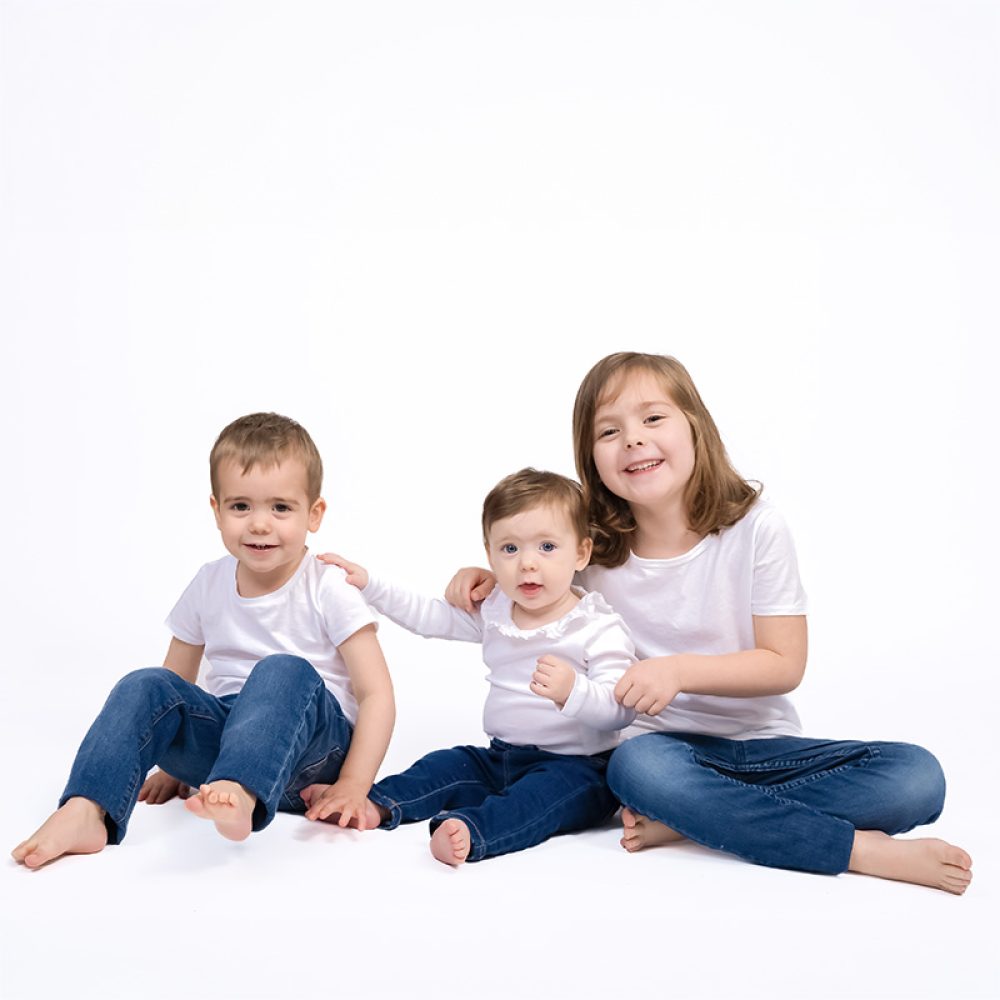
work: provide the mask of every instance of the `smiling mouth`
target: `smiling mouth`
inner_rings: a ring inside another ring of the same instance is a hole
[[[246,548],[256,551],[264,552],[278,547],[276,545],[255,543],[244,543]]]
[[[663,464],[663,459],[655,459],[633,464],[625,468],[625,472],[630,474],[646,472],[658,467]]]

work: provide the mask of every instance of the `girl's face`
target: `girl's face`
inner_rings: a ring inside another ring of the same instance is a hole
[[[610,384],[607,399],[599,405],[595,414],[593,456],[600,479],[611,492],[634,506],[657,508],[676,505],[682,510],[684,490],[693,472],[695,459],[692,429],[685,415],[673,402],[660,380],[650,372],[633,371]]]

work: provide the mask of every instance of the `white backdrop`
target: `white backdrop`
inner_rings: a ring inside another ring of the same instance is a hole
[[[499,477],[528,464],[573,474],[569,419],[576,385],[596,359],[618,349],[673,353],[689,367],[742,473],[761,480],[793,526],[812,609],[810,669],[796,699],[810,735],[915,740],[939,753],[951,783],[942,832],[973,851],[982,900],[998,816],[995,777],[986,765],[996,713],[996,388],[1000,199],[999,8],[989,2],[386,3],[1,0],[0,27],[2,421],[6,429],[4,618],[3,785],[14,804],[2,826],[12,847],[58,793],[77,740],[114,680],[129,668],[159,662],[169,637],[160,622],[198,565],[223,553],[208,508],[207,450],[225,422],[255,409],[284,411],[308,427],[326,459],[329,513],[314,548],[337,550],[434,594],[457,566],[481,560],[478,521],[481,497]],[[433,746],[478,739],[482,681],[475,648],[422,643],[387,626],[381,631],[397,682],[400,724],[386,767],[400,767]],[[13,868],[2,875],[19,902],[9,913],[10,996],[46,995],[14,957],[32,897]],[[975,963],[953,995],[986,995],[998,986]],[[935,985],[924,970],[900,996]]]

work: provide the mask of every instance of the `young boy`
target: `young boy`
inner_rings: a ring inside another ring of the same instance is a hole
[[[623,622],[599,595],[571,587],[574,575],[588,564],[592,548],[584,499],[579,484],[553,473],[525,469],[502,480],[485,499],[482,519],[484,543],[498,586],[473,614],[408,592],[371,577],[362,567],[328,556],[348,571],[348,581],[361,588],[372,606],[416,634],[482,643],[490,688],[484,710],[484,727],[491,738],[490,747],[460,746],[428,754],[403,773],[383,779],[371,789],[364,826],[392,828],[402,823],[431,818],[431,853],[441,862],[455,866],[531,847],[556,834],[593,827],[610,817],[618,806],[603,780],[608,757],[618,742],[617,730],[633,722],[636,713],[617,704],[613,687],[635,659],[634,646]],[[310,806],[306,818],[324,819],[331,810],[321,802],[321,783],[302,791]]]
[[[390,678],[375,633],[374,617],[356,589],[307,553],[306,535],[319,529],[324,513],[321,459],[309,434],[294,421],[270,412],[238,418],[221,432],[210,454],[211,504],[228,556],[202,567],[166,620],[173,635],[163,667],[134,671],[119,682],[80,747],[57,811],[12,853],[15,860],[34,869],[65,854],[92,853],[123,839],[135,801],[163,802],[177,794],[182,782],[198,790],[185,804],[194,815],[213,821],[223,837],[240,841],[269,824],[277,810],[304,812],[300,790],[316,782],[333,782],[323,793],[323,805],[345,825],[353,818],[363,829],[367,795],[387,747],[395,717]],[[208,662],[206,691],[195,685],[203,653]],[[162,769],[142,783],[154,763]]]

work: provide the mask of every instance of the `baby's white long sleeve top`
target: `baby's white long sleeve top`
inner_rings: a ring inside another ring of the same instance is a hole
[[[401,626],[421,636],[481,643],[490,686],[484,708],[484,729],[488,736],[516,745],[532,745],[557,754],[590,755],[615,747],[619,740],[617,731],[633,722],[636,713],[617,704],[612,690],[624,671],[636,661],[634,646],[625,624],[598,593],[574,590],[581,598],[578,604],[559,620],[531,630],[520,630],[512,620],[512,601],[497,587],[471,615],[440,600],[420,596],[371,576],[363,594],[370,606]],[[576,672],[574,687],[562,711],[550,700],[531,693],[529,686],[538,659],[549,653],[570,663]]]

